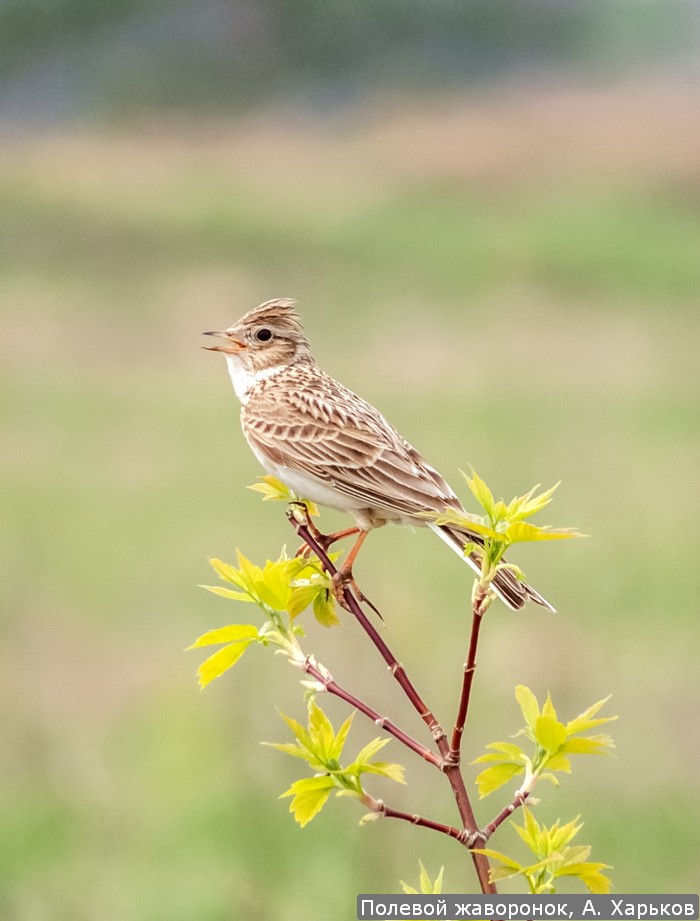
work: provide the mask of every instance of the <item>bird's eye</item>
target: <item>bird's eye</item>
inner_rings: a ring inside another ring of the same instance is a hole
[[[255,338],[260,342],[265,342],[269,341],[272,337],[272,333],[270,329],[266,328],[260,328],[255,334]]]

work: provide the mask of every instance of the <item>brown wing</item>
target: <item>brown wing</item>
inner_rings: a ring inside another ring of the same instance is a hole
[[[307,367],[302,374],[292,368],[275,377],[274,401],[270,387],[259,387],[242,410],[242,420],[246,436],[255,450],[270,457],[274,462],[315,478],[366,505],[412,516],[425,511],[439,511],[447,507],[461,508],[459,501],[447,483],[388,422],[374,407],[317,369],[309,376]]]

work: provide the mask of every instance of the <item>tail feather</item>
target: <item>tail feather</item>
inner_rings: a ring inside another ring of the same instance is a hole
[[[497,596],[512,610],[521,610],[527,602],[531,601],[544,607],[554,614],[557,610],[542,596],[528,584],[519,580],[513,572],[507,569],[499,570],[493,580],[492,586]],[[466,543],[471,542],[482,543],[479,536],[451,525],[442,525],[430,524],[431,529],[470,565],[475,572],[481,573],[481,562],[478,554],[474,552],[468,556],[464,556],[464,547]]]

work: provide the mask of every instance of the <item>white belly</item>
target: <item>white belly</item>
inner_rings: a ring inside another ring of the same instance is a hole
[[[358,526],[364,530],[370,530],[388,523],[407,524],[423,524],[423,522],[380,507],[374,507],[368,502],[335,489],[329,484],[294,469],[274,464],[253,449],[255,454],[262,466],[301,498],[310,500],[319,505],[345,512],[354,518]]]
[[[328,484],[311,476],[291,468],[274,464],[253,447],[253,451],[261,465],[270,473],[276,477],[298,496],[312,501],[320,505],[351,513],[357,509],[365,507],[362,501],[337,490]]]

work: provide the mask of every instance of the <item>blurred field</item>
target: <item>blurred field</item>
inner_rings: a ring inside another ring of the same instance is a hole
[[[295,542],[281,511],[244,489],[260,473],[238,430],[238,410],[221,360],[200,350],[199,332],[230,322],[268,296],[296,296],[321,364],[378,405],[460,492],[459,468],[471,463],[506,499],[536,483],[563,482],[548,520],[590,533],[590,540],[522,552],[528,576],[561,610],[555,619],[535,610],[516,617],[495,608],[486,625],[467,753],[516,730],[513,685],[527,682],[540,696],[549,689],[566,717],[611,692],[617,757],[580,764],[559,790],[544,790],[543,817],[584,815],[580,840],[614,868],[616,892],[697,892],[699,842],[697,620],[700,277],[700,93],[681,84],[649,83],[604,91],[523,87],[393,105],[391,99],[335,120],[315,121],[286,110],[217,124],[191,121],[6,136],[0,148],[0,286],[4,311],[0,696],[0,917],[9,921],[182,921],[351,919],[356,892],[397,890],[398,879],[415,880],[419,855],[433,874],[445,862],[449,891],[473,890],[471,871],[451,844],[386,822],[359,829],[354,805],[337,800],[302,833],[276,797],[297,775],[299,764],[257,743],[287,737],[274,708],[303,717],[298,678],[278,660],[254,649],[231,675],[200,695],[194,677],[200,655],[180,651],[201,632],[250,614],[196,587],[211,580],[207,557],[232,558],[237,545],[258,562]],[[372,537],[357,569],[364,588],[386,613],[387,638],[445,724],[453,717],[466,633],[467,572],[430,534],[385,529]],[[327,635],[311,625],[309,643],[338,677],[420,733],[375,657],[350,623]],[[434,800],[433,776],[418,765],[407,791],[376,787],[393,804],[455,821],[445,790]],[[501,807],[496,797],[478,807],[484,823]],[[357,720],[357,745],[373,734]]]

